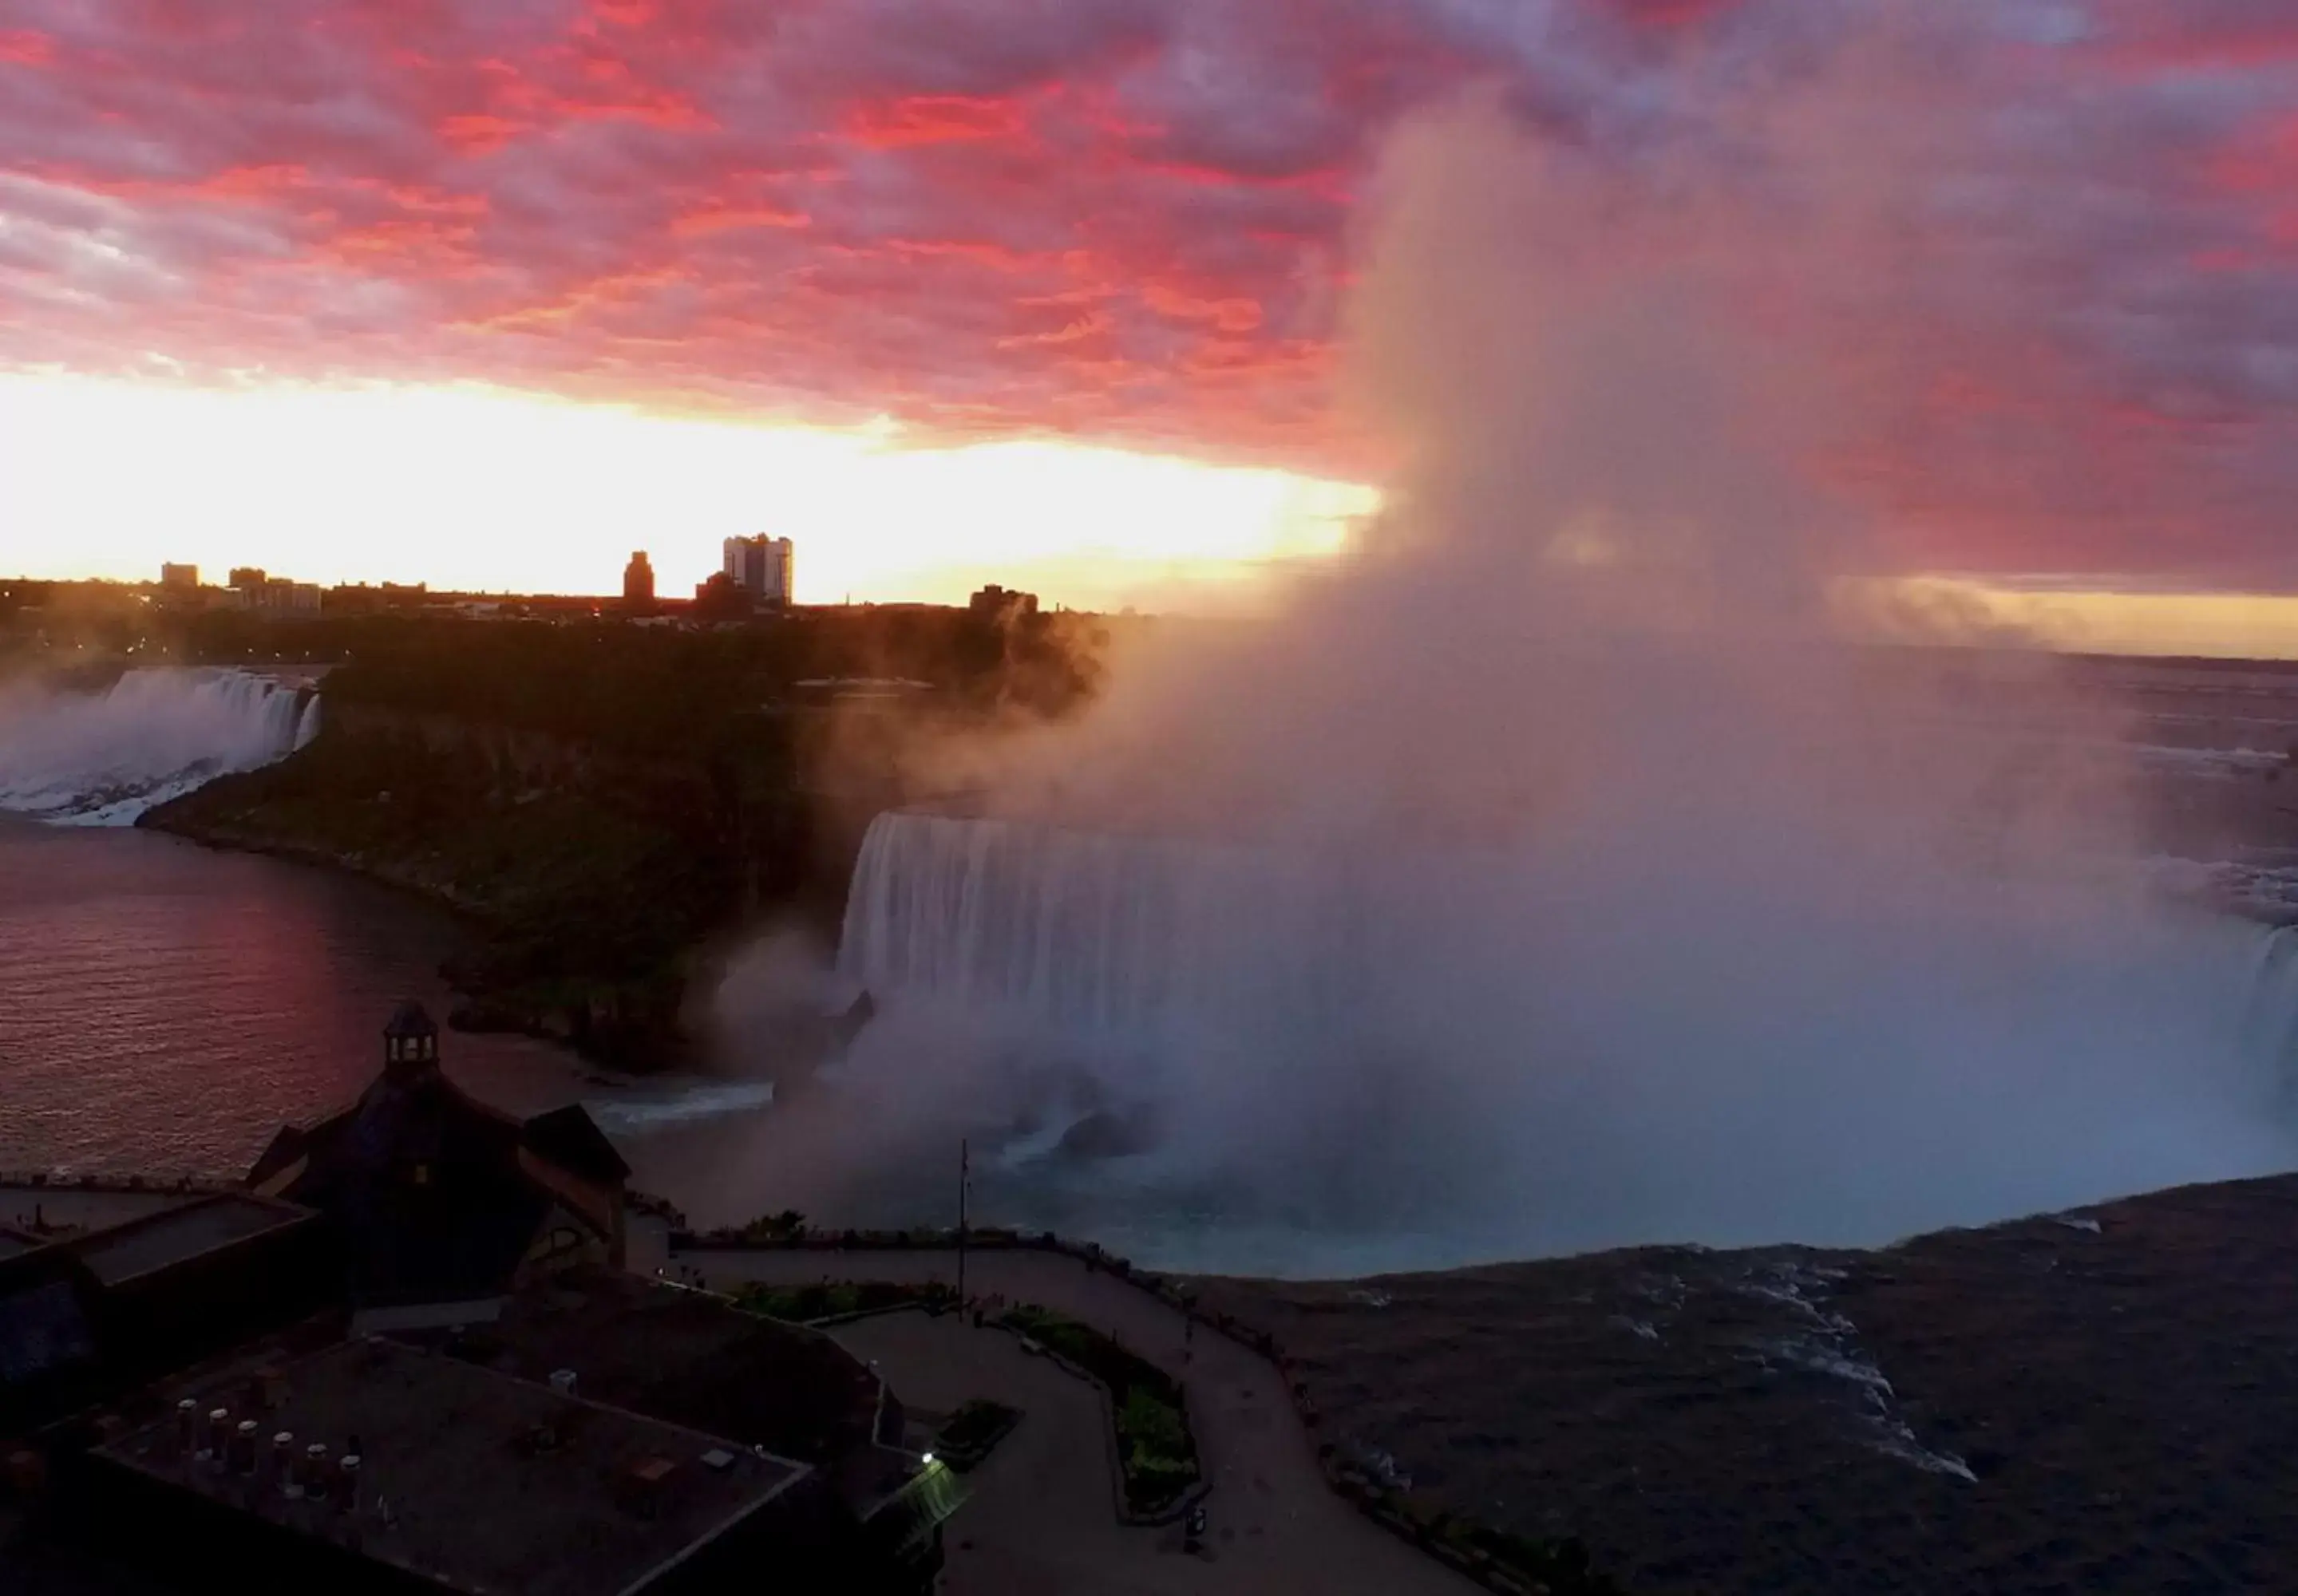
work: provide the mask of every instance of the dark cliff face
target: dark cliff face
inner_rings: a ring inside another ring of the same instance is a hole
[[[668,1063],[691,1046],[680,1016],[709,947],[757,917],[796,916],[834,935],[855,855],[872,815],[906,799],[906,753],[925,736],[1067,712],[1087,698],[1099,636],[1066,616],[996,626],[961,612],[831,610],[722,630],[443,622],[378,617],[321,624],[302,646],[343,662],[327,677],[319,736],[280,764],[218,780],[145,816],[145,824],[223,846],[255,849],[351,869],[445,903],[468,918],[479,940],[447,973],[466,996],[459,1024],[536,1031],[625,1068]]]
[[[603,1062],[637,1069],[674,1062],[690,1045],[680,1019],[698,945],[748,913],[806,900],[820,862],[813,857],[806,809],[766,734],[739,759],[634,759],[575,740],[428,714],[330,705],[320,736],[281,764],[219,779],[147,815],[144,824],[219,845],[259,850],[354,871],[449,905],[472,924],[475,942],[446,971],[467,999],[455,1017],[467,1027],[517,1029],[566,1041]]]

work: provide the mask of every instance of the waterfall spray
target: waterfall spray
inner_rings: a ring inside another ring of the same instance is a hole
[[[895,814],[872,827],[854,880],[840,966],[883,1006],[840,1082],[871,1138],[1031,1148],[1001,1199],[1012,1216],[1123,1231],[1136,1255],[1217,1268],[1343,1268],[1330,1244],[1377,1244],[1357,1258],[1420,1265],[1647,1241],[1862,1243],[2292,1163],[2277,1073],[2297,1000],[2260,927],[2159,901],[2145,890],[2119,717],[2031,656],[1989,653],[1981,693],[2029,704],[2025,729],[1972,724],[1951,654],[1849,646],[1845,586],[1887,570],[1876,530],[1834,490],[1839,325],[1824,316],[1767,320],[1780,270],[1861,258],[1717,218],[1767,201],[1712,171],[1683,189],[1524,138],[1502,108],[1484,102],[1406,130],[1385,164],[1349,320],[1354,385],[1399,457],[1386,512],[1344,557],[1286,586],[1269,621],[1120,662],[1094,712],[1004,756],[976,818]]]

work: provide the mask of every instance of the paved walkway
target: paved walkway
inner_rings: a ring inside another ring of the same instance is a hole
[[[1025,1416],[981,1467],[963,1477],[967,1501],[945,1529],[945,1596],[1061,1596],[1070,1592],[1150,1596],[1173,1592],[1227,1589],[1206,1579],[1221,1566],[1186,1556],[1179,1531],[1125,1528],[1115,1515],[1108,1408],[1097,1391],[1045,1359],[1026,1354],[1012,1335],[972,1328],[957,1317],[905,1312],[856,1322],[831,1332],[843,1346],[881,1370],[915,1420],[938,1419],[975,1397],[988,1397],[1021,1410]]]
[[[967,1291],[1040,1304],[1101,1329],[1185,1382],[1200,1456],[1211,1479],[1208,1557],[1181,1553],[1178,1529],[1123,1529],[1117,1522],[1104,1404],[1093,1388],[1024,1353],[1006,1333],[907,1314],[860,1322],[836,1333],[858,1356],[874,1358],[905,1403],[945,1411],[974,1395],[1008,1402],[1029,1416],[970,1482],[974,1495],[947,1529],[951,1596],[977,1592],[1317,1592],[1340,1596],[1463,1596],[1480,1588],[1368,1520],[1330,1490],[1274,1365],[1211,1330],[1187,1335],[1186,1316],[1136,1287],[1058,1254],[996,1250],[969,1255]],[[784,1286],[828,1279],[955,1283],[955,1256],[948,1251],[761,1251],[680,1254],[715,1289],[754,1279]]]

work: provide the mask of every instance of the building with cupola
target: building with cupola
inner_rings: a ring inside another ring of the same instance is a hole
[[[282,1127],[246,1176],[250,1190],[318,1211],[335,1237],[358,1332],[491,1321],[517,1285],[540,1272],[586,1263],[620,1269],[624,1262],[627,1164],[579,1104],[522,1120],[481,1101],[456,1084],[442,1067],[438,1027],[420,1004],[401,1002],[382,1031],[382,1071],[351,1106],[307,1125]]]

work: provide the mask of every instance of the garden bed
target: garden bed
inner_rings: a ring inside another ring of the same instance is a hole
[[[1025,1304],[1008,1311],[997,1322],[1062,1359],[1104,1387],[1111,1402],[1127,1511],[1137,1518],[1154,1517],[1170,1509],[1199,1484],[1202,1474],[1180,1386],[1169,1374],[1098,1330],[1041,1308]]]
[[[1023,1415],[1019,1410],[988,1400],[976,1400],[964,1403],[938,1428],[932,1450],[935,1457],[960,1473],[968,1472],[985,1461],[996,1446],[1017,1426]]]
[[[795,1286],[747,1285],[737,1293],[734,1303],[742,1310],[780,1320],[811,1325],[832,1323],[896,1310],[917,1308],[941,1312],[957,1302],[953,1289],[938,1282],[917,1284],[880,1281],[832,1281]]]
[[[1620,1585],[1608,1575],[1591,1569],[1587,1546],[1576,1538],[1542,1540],[1500,1530],[1426,1500],[1380,1488],[1368,1480],[1345,1481],[1343,1489],[1376,1520],[1455,1568],[1496,1588],[1514,1587],[1560,1596],[1624,1596]]]

